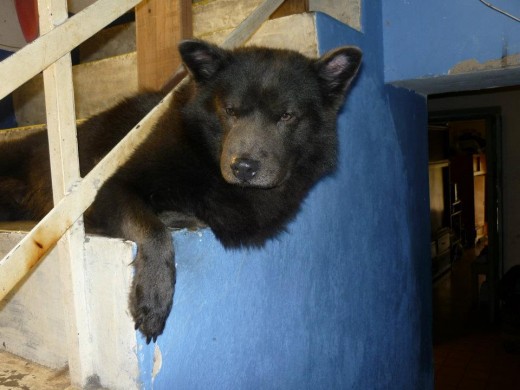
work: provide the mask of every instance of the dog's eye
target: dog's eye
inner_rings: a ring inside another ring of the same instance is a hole
[[[291,120],[293,118],[293,114],[286,112],[285,113],[281,115],[280,120],[285,122]]]
[[[233,108],[231,107],[227,107],[226,106],[225,111],[228,116],[236,116],[236,114]]]

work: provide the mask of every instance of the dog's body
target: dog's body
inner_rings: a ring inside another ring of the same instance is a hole
[[[171,307],[175,281],[172,240],[163,221],[169,216],[180,214],[202,221],[212,229],[218,239],[227,247],[260,246],[267,240],[277,235],[296,214],[309,189],[321,178],[335,170],[337,152],[336,115],[343,101],[345,91],[358,70],[361,54],[357,48],[341,48],[317,60],[311,60],[294,52],[256,48],[227,51],[200,41],[185,41],[179,48],[192,80],[178,90],[169,110],[159,119],[150,135],[131,157],[101,189],[93,205],[85,215],[86,229],[138,242],[138,249],[130,305],[137,326],[149,341],[161,334]],[[8,220],[41,218],[51,209],[52,203],[46,134],[38,133],[19,140],[0,144],[0,219]],[[149,93],[131,98],[88,120],[78,128],[81,174],[85,175],[149,111],[160,101],[161,95]]]

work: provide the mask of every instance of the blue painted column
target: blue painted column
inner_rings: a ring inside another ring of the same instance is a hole
[[[431,281],[429,247],[429,207],[428,203],[426,109],[425,99],[409,92],[386,86],[383,81],[383,56],[381,26],[381,4],[372,0],[363,10],[365,32],[361,34],[324,15],[317,15],[317,28],[321,52],[343,44],[360,45],[365,53],[363,69],[339,118],[340,146],[340,168],[336,175],[321,182],[310,194],[300,214],[285,234],[261,250],[225,251],[208,230],[197,233],[181,232],[174,234],[178,267],[178,281],[174,307],[164,335],[157,340],[163,362],[159,374],[152,380],[153,346],[141,345],[140,355],[143,385],[148,389],[375,389],[432,389],[431,326]]]

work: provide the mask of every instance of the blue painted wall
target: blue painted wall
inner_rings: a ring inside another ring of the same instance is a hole
[[[441,75],[446,75],[453,66],[463,61],[473,59],[482,62],[499,59],[505,55],[520,54],[520,32],[519,23],[487,7],[477,0],[442,0],[428,1],[393,0],[383,2],[383,12],[385,68],[385,80],[389,82]],[[495,0],[490,2],[520,18],[520,1]]]
[[[365,52],[363,70],[339,119],[340,147],[340,170],[334,177],[326,179],[312,191],[296,221],[290,225],[287,233],[260,250],[226,252],[208,230],[198,233],[179,232],[173,235],[177,253],[178,281],[174,307],[165,332],[157,341],[162,354],[162,369],[152,381],[153,346],[141,345],[140,357],[143,383],[147,389],[388,389],[432,389],[431,326],[431,279],[429,253],[429,212],[427,174],[426,103],[422,97],[384,85],[381,10],[379,1],[371,1],[363,10],[365,31],[362,35],[324,15],[317,16],[320,51],[345,44],[358,44]]]

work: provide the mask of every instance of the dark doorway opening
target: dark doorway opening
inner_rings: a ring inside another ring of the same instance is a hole
[[[435,256],[444,256],[444,267],[438,266],[433,285],[433,334],[436,389],[467,388],[515,388],[519,383],[515,370],[507,371],[506,367],[519,367],[520,354],[507,349],[504,327],[503,304],[500,294],[501,278],[513,264],[514,240],[515,224],[511,223],[516,215],[515,203],[511,202],[511,172],[515,171],[516,152],[520,147],[516,133],[519,124],[517,112],[520,90],[517,86],[501,89],[429,96],[429,139],[432,246],[432,267],[435,274]],[[520,341],[520,328],[515,335]],[[508,219],[504,225],[504,213]],[[441,250],[449,246],[447,253]],[[508,171],[503,176],[503,167]],[[508,196],[509,202],[502,201]]]
[[[429,124],[429,165],[432,247],[432,264],[434,284],[443,283],[449,278],[451,283],[456,283],[456,267],[459,262],[466,263],[465,279],[457,283],[466,285],[465,291],[470,295],[463,298],[471,304],[471,308],[479,310],[490,324],[495,322],[498,304],[497,285],[502,268],[502,208],[501,191],[502,185],[501,160],[501,113],[499,107],[437,112],[430,113]],[[443,317],[465,314],[460,310],[439,312],[434,320],[434,330],[445,329],[445,333],[451,333],[447,327],[439,323],[450,320]],[[442,338],[443,334],[434,334],[435,339]],[[460,326],[465,322],[455,318]]]

